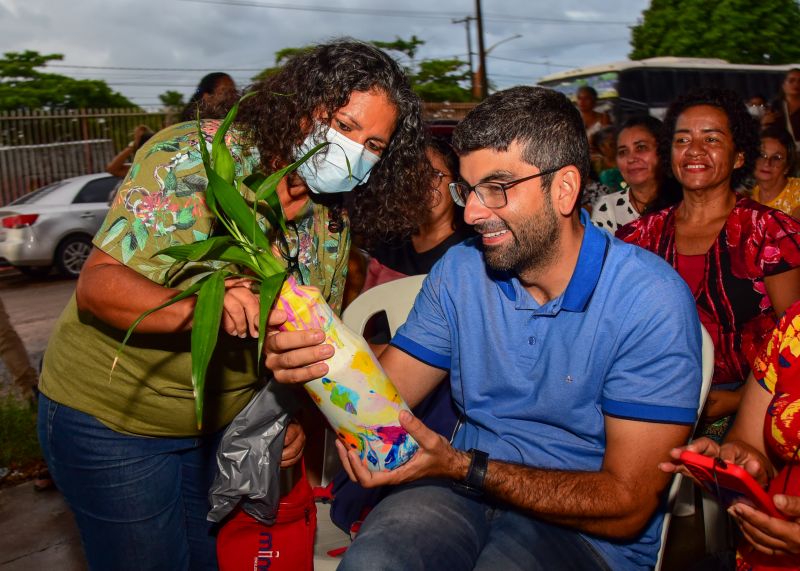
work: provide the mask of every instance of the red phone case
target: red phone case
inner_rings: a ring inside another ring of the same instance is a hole
[[[726,507],[737,502],[745,503],[773,517],[787,519],[784,515],[775,508],[772,500],[754,478],[741,467],[724,461],[720,459],[707,456],[690,451],[684,450],[680,456],[680,460],[705,489],[719,498]]]

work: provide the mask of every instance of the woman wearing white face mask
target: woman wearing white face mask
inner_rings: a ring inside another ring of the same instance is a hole
[[[201,143],[196,122],[180,123],[156,134],[139,152],[94,243],[95,248],[84,267],[76,291],[57,324],[46,353],[40,387],[40,439],[52,475],[74,511],[91,569],[215,569],[214,539],[209,533],[207,493],[213,474],[213,458],[221,432],[264,383],[255,374],[258,301],[246,283],[234,280],[227,284],[222,334],[208,373],[202,434],[196,427],[191,380],[189,341],[194,300],[185,300],[151,315],[138,327],[110,383],[109,370],[123,333],[143,311],[159,305],[187,284],[194,271],[168,272],[170,261],[152,254],[170,245],[195,242],[222,231],[205,205],[205,175],[198,144],[209,144],[221,122],[203,120]],[[349,214],[364,233],[376,236],[411,233],[425,209],[429,174],[423,169],[424,143],[419,102],[400,67],[379,49],[354,41],[338,41],[315,48],[289,61],[278,73],[249,89],[256,94],[244,101],[227,141],[234,157],[237,175],[274,171],[296,160],[307,146],[320,139],[332,141],[325,154],[279,184],[277,194],[289,224],[288,248],[280,249],[290,270],[301,282],[318,287],[334,310],[340,309],[350,243]],[[282,465],[297,462],[304,443],[300,431],[288,430]]]

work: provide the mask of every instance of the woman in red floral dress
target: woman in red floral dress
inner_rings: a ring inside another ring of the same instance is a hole
[[[800,222],[783,213],[763,206],[733,191],[752,169],[759,152],[759,140],[755,126],[739,96],[730,91],[706,88],[692,92],[679,98],[672,104],[665,120],[665,137],[660,146],[663,164],[671,164],[673,173],[683,189],[683,200],[676,206],[648,215],[625,226],[617,232],[617,237],[652,251],[664,258],[682,275],[694,293],[701,322],[711,334],[715,348],[715,364],[712,388],[704,412],[702,432],[721,439],[727,429],[741,399],[741,389],[764,339],[776,324],[777,316],[800,297]]]

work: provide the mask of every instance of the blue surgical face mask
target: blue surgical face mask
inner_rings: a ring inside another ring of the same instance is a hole
[[[381,158],[369,151],[362,145],[350,139],[330,126],[318,124],[295,151],[295,160],[298,160],[317,145],[323,142],[330,143],[300,166],[297,171],[312,192],[322,194],[350,192],[355,186],[367,182],[371,170]]]

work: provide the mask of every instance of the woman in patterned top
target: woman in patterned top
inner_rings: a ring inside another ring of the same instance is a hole
[[[756,161],[754,174],[757,184],[753,189],[753,199],[760,203],[785,212],[796,218],[800,218],[800,179],[790,176],[796,169],[796,153],[791,135],[784,129],[773,125],[761,131],[761,152]]]
[[[707,438],[698,439],[686,447],[672,451],[673,458],[678,458],[681,450],[687,449],[742,466],[763,485],[768,485],[767,491],[778,510],[787,515],[787,521],[772,517],[746,504],[737,503],[728,510],[736,520],[746,541],[741,543],[737,557],[737,571],[761,571],[800,568],[800,300],[790,307],[768,339],[745,386],[738,415],[722,446]],[[661,466],[665,471],[676,471],[677,465],[666,463]]]
[[[658,143],[662,128],[662,122],[650,115],[631,117],[625,122],[616,135],[616,149],[617,165],[624,180],[622,190],[600,197],[594,204],[591,211],[591,220],[597,226],[613,233],[626,224],[649,212],[653,212],[674,204],[680,200],[680,192],[673,179],[665,180],[664,171],[658,156]]]
[[[207,494],[214,474],[214,458],[221,432],[265,383],[257,374],[258,300],[245,280],[230,280],[225,286],[223,327],[208,373],[202,432],[197,428],[191,379],[190,330],[195,299],[187,299],[151,315],[140,324],[110,378],[110,367],[125,331],[141,313],[162,303],[186,286],[205,268],[188,264],[173,272],[170,259],[153,255],[167,246],[196,242],[223,230],[205,204],[206,175],[198,146],[210,144],[220,121],[207,119],[200,123],[179,123],[157,134],[139,151],[98,235],[72,298],[56,325],[46,353],[40,387],[39,435],[45,457],[55,480],[76,516],[90,569],[216,569],[215,542],[209,522]],[[291,229],[285,260],[298,281],[318,287],[334,310],[340,310],[350,243],[349,213],[365,232],[380,235],[409,232],[425,208],[424,139],[419,102],[400,67],[385,53],[361,42],[342,40],[314,48],[293,58],[276,74],[253,86],[227,139],[238,177],[258,171],[270,173],[292,162],[320,141],[333,141],[323,154],[306,163],[300,173],[282,180],[276,192]],[[297,461],[304,439],[293,429],[287,432],[284,465]],[[352,207],[345,211],[341,194],[352,189]],[[243,197],[252,202],[252,193],[243,187]]]
[[[685,279],[695,296],[700,319],[714,341],[715,363],[712,389],[706,405],[701,431],[721,437],[738,407],[742,386],[764,339],[776,324],[777,316],[800,296],[800,223],[784,213],[759,204],[734,192],[741,179],[749,173],[758,154],[758,137],[755,126],[740,98],[731,91],[706,88],[689,93],[675,100],[667,113],[661,155],[662,164],[671,164],[673,174],[683,188],[683,199],[678,205],[643,217],[623,227],[617,234],[621,239],[639,245],[665,258]]]

